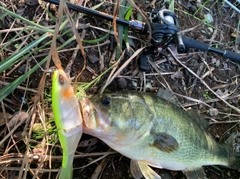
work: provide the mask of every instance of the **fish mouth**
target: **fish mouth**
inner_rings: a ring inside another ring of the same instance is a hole
[[[89,126],[85,124],[89,124],[90,120],[89,121],[90,115],[90,110],[91,112],[90,105],[90,101],[88,99],[84,98],[83,98],[79,101],[80,105],[80,110],[82,115],[83,121],[83,126],[85,127]]]
[[[109,121],[109,117],[105,111],[98,107],[93,104],[89,99],[85,98],[84,98],[80,100],[81,111],[84,123],[84,126],[89,129],[101,131],[105,131],[105,129],[109,127],[110,123]]]

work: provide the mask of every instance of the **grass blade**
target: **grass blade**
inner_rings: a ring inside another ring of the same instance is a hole
[[[5,70],[9,68],[14,64],[20,60],[20,56],[21,58],[24,54],[29,53],[30,50],[35,47],[41,42],[48,37],[49,37],[47,33],[41,36],[36,40],[32,42],[27,46],[23,48],[14,54],[12,55],[8,58],[1,62],[0,63],[0,73],[1,73]]]
[[[38,66],[41,65],[49,58],[45,57],[41,62],[38,63],[40,64],[35,65],[33,68],[23,75],[18,78],[12,82],[7,86],[0,90],[0,101],[1,101],[5,98],[13,91],[23,82],[25,81],[28,76],[29,76],[40,67]]]

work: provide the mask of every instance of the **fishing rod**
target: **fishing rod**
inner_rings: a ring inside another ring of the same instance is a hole
[[[176,45],[177,47],[178,53],[182,53],[186,51],[186,48],[193,48],[205,52],[211,52],[219,54],[226,58],[236,62],[240,62],[240,54],[231,51],[218,49],[210,46],[210,45],[188,37],[179,33],[180,29],[177,16],[172,12],[166,9],[162,9],[160,10],[153,10],[150,14],[149,18],[152,30],[152,37],[151,42],[154,47],[159,51],[168,46],[172,41],[176,41]],[[80,6],[67,2],[66,3],[69,9],[89,15],[98,17],[109,21],[113,21],[114,17],[105,13],[90,9],[86,7]],[[141,33],[148,33],[148,27],[146,23],[137,20],[127,21],[121,18],[117,17],[116,20],[117,24],[121,24],[121,25],[129,27],[133,31]],[[58,5],[59,5],[59,0],[44,0],[44,1]]]

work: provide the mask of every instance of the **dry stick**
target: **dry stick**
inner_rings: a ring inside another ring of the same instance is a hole
[[[114,66],[109,76],[108,77],[107,81],[106,82],[102,88],[101,87],[100,94],[102,94],[105,89],[111,82],[111,78],[114,74],[114,73],[116,70],[121,60],[122,60],[125,53],[125,49],[124,51],[121,55],[120,57],[114,65]]]
[[[109,42],[111,41],[107,40],[102,43],[98,45],[93,45],[85,46],[84,49],[93,48],[100,46],[101,46],[111,43]],[[79,47],[78,46],[73,48],[63,49],[58,51],[59,53],[73,51],[75,50],[79,50]],[[48,50],[48,48],[47,48],[44,50]]]
[[[240,96],[240,94],[233,96],[225,97],[224,100],[227,99],[225,100],[230,99],[239,98]],[[210,103],[220,101],[218,100],[220,99],[217,98],[213,99],[205,101],[205,103]]]
[[[66,69],[65,67],[65,72],[70,76],[71,69],[75,59],[76,59],[77,53],[80,47],[79,48],[79,44],[78,43],[73,53],[71,58],[68,63]],[[83,39],[84,39],[86,34],[86,30],[84,29],[80,38]]]
[[[6,76],[10,76],[14,71],[15,73],[18,67],[19,69],[20,65],[24,64],[27,59],[23,59],[25,60],[22,60],[13,66],[13,68],[9,70],[6,74]]]
[[[217,25],[218,21],[217,19],[215,22],[215,28],[211,38],[210,37],[210,41],[209,44],[213,44],[212,43],[216,37],[218,30],[217,26],[219,25]]]
[[[30,164],[28,163],[29,153],[30,155],[29,146],[28,148],[30,141],[29,139],[32,134],[33,126],[35,122],[36,117],[36,113],[34,113],[31,115],[32,117],[30,125],[29,134],[30,135],[26,136],[26,143],[27,149],[26,147],[27,152],[26,150],[23,161],[21,168],[21,171],[23,168],[27,168],[28,168]],[[37,103],[37,100],[35,101],[36,103],[34,105],[33,111],[36,111],[38,101]],[[27,170],[25,170],[24,177],[22,178],[26,178],[27,174]],[[19,174],[19,179],[20,179],[21,174],[20,176]],[[24,163],[25,163],[25,167],[24,167]]]
[[[146,73],[144,72],[141,73],[143,77],[143,91],[146,92]],[[142,78],[141,78],[142,79]],[[142,81],[142,80],[141,81]]]
[[[29,131],[29,136],[26,135],[25,138],[26,136],[26,142],[25,142],[27,147],[26,148],[26,152],[25,152],[23,161],[21,167],[19,171],[19,175],[18,179],[21,179],[26,178],[27,172],[26,174],[26,170],[24,174],[25,177],[22,177],[24,169],[25,168],[27,168],[28,161],[29,149],[29,142],[28,138],[31,134],[32,130],[32,126],[33,126],[34,120],[32,120],[31,123]],[[25,127],[23,131],[25,131],[28,126],[28,123],[30,119],[30,117],[34,115],[35,117],[35,113],[34,113],[36,109],[36,101],[38,100],[35,100],[35,104],[33,108],[30,110],[29,115],[27,119]],[[33,116],[32,119],[34,118],[35,119]]]
[[[134,59],[140,52],[141,54],[141,51],[145,48],[147,47],[145,46],[141,48],[136,51],[123,65],[113,74],[113,73],[116,69],[116,68],[112,70],[112,71],[107,80],[107,81],[103,87],[100,91],[100,94],[103,93],[104,89],[111,83],[116,76],[120,74],[120,72]],[[123,52],[122,55],[124,54]]]
[[[22,125],[22,124],[27,118],[27,116],[23,116],[23,117],[20,121],[15,127],[14,125],[14,128],[10,131],[9,132],[0,142],[0,146],[13,134],[18,127]]]
[[[122,0],[118,0],[117,3],[116,7],[115,5],[114,15],[113,22],[112,22],[114,30],[114,36],[117,43],[117,45],[119,49],[121,54],[122,54],[122,51],[119,41],[117,29],[117,25],[116,21],[118,10],[120,6],[121,2],[118,2]]]
[[[10,136],[18,152],[19,152],[18,146],[17,146],[13,136],[12,135]],[[27,78],[26,87],[25,87],[26,89],[29,83],[29,75]],[[22,111],[23,102],[22,101],[19,111]],[[6,123],[6,125],[9,132],[10,130],[8,123]],[[26,90],[24,90],[24,93],[23,98],[25,98],[26,94]],[[29,63],[28,65],[28,61],[26,61],[27,63],[26,67],[27,66],[28,68]],[[27,67],[25,70],[25,74],[27,71]],[[19,119],[21,117],[19,112]]]
[[[85,69],[86,67],[86,54],[84,50],[83,44],[82,43],[82,39],[79,34],[77,30],[76,25],[73,20],[70,13],[65,1],[64,0],[65,9],[64,7],[64,12],[66,13],[70,23],[72,27],[73,32],[75,36],[76,40],[78,44],[82,55],[84,59],[84,65],[82,69],[76,78],[76,82],[77,80]]]
[[[222,88],[226,88],[232,85],[236,85],[238,82],[237,83],[237,79],[236,77],[236,81],[230,82],[232,83],[223,84],[216,86],[212,88],[213,90]]]
[[[78,24],[78,29],[83,29],[84,30],[90,28],[98,30],[104,32],[114,35],[114,32],[110,31],[112,30],[109,30],[99,27],[94,26],[90,24]],[[140,40],[140,39],[134,36],[128,35],[128,37],[136,40]]]
[[[20,163],[22,163],[23,158],[24,160],[24,155],[26,154],[18,153],[12,153],[10,154],[6,154],[0,157],[0,165],[2,165],[13,162]],[[102,156],[114,154],[116,154],[118,153],[114,151],[110,151],[108,152],[104,152],[86,153],[74,155],[74,158],[94,157],[98,156]],[[30,161],[39,161],[41,158],[41,156],[37,154],[29,154],[29,156],[28,156]],[[62,156],[54,156],[46,155],[46,161],[50,160],[62,160]]]
[[[91,177],[91,179],[96,179],[101,178],[99,176],[102,171],[103,171],[106,166],[108,161],[107,158],[104,158],[96,168]]]
[[[79,49],[79,45],[77,44],[75,49],[72,54],[71,58],[68,63],[65,69],[66,75],[67,73],[70,78],[70,74],[72,66],[77,55]]]
[[[201,25],[203,24],[201,23],[197,25],[191,28],[190,28],[183,30],[180,31],[181,34],[195,30],[195,29]]]
[[[44,172],[46,173],[53,172],[57,172],[55,173],[59,172],[59,169],[41,169],[40,172]],[[19,168],[17,167],[6,167],[5,170],[15,171],[19,171]],[[38,169],[32,169],[31,168],[32,172],[34,172]],[[25,171],[29,171],[31,169],[22,169]]]
[[[210,126],[212,124],[226,124],[235,123],[239,123],[240,121],[238,120],[233,120],[229,121],[219,121],[209,122]]]
[[[113,81],[114,78],[119,74],[120,74],[121,71],[135,58],[146,46],[143,47],[139,49],[125,62],[118,70],[115,74],[111,77],[110,82]]]
[[[193,105],[203,104],[210,108],[213,108],[209,105],[208,105],[206,101],[202,101],[198,99],[192,98],[188,96],[186,96],[176,93],[174,93],[175,95],[186,99],[190,101],[196,102],[192,104],[183,104],[181,105],[185,108],[186,107],[195,106]]]
[[[37,93],[37,90],[32,89],[21,86],[18,86],[17,89],[25,90],[30,92]],[[6,86],[10,84],[11,83],[0,81],[0,85],[2,85]]]
[[[22,140],[18,140],[17,142],[8,147],[8,149],[6,149],[4,153],[8,153],[12,148],[13,147]],[[10,139],[9,142],[11,142]],[[19,152],[20,152],[20,151],[19,150]]]
[[[97,42],[97,45],[99,57],[99,66],[100,72],[103,72],[104,66],[104,55],[102,54],[99,42]],[[109,52],[107,51],[103,54],[107,54]],[[96,38],[94,33],[93,32],[94,38]]]
[[[163,80],[167,86],[168,89],[172,92],[173,92],[170,86],[162,75],[158,68],[157,68],[156,64],[155,64],[150,60],[148,59],[149,64],[157,71],[155,72],[159,72],[158,73]],[[164,85],[163,86],[166,88]]]
[[[18,19],[14,19],[14,20],[9,29],[8,29],[6,34],[2,40],[0,44],[1,46],[5,40],[10,32],[15,23],[15,21]]]
[[[59,171],[59,169],[41,169],[40,172],[43,173],[52,173],[53,172],[58,173]],[[15,167],[6,167],[5,170],[14,171],[19,171],[19,168]],[[27,171],[31,171],[33,173],[38,169],[34,169],[30,168],[32,169],[22,169],[27,172]],[[38,179],[40,179],[39,176]]]
[[[196,86],[197,82],[197,78],[195,78],[192,85],[191,84],[191,88],[189,90],[188,94],[190,97],[192,93],[195,86]],[[197,71],[197,75],[200,76],[200,73],[202,73],[204,66],[204,65],[203,61],[200,65],[200,66]]]
[[[94,163],[95,163],[107,157],[109,154],[106,154],[92,161],[86,165],[82,167],[77,167],[73,169],[80,169],[85,168],[93,164]]]
[[[59,29],[61,22],[63,14],[64,5],[65,1],[64,0],[60,0],[59,7],[58,6],[57,20],[54,33],[53,35],[52,42],[50,50],[50,54],[52,55],[52,59],[55,65],[58,69],[62,69],[61,64],[61,62],[58,54],[57,49],[56,41],[59,30]],[[47,67],[47,64],[49,68],[50,61],[49,59],[46,64]]]
[[[46,142],[45,136],[46,137],[48,136],[46,135],[45,134],[43,140],[41,144],[42,148],[42,150],[41,150],[43,154],[42,153],[43,157],[42,156],[39,164],[38,162],[38,167],[36,171],[35,173],[34,171],[34,174],[33,179],[38,178],[38,176],[37,176],[40,171],[41,167],[43,166],[43,162],[45,161],[47,150],[48,152],[48,145],[45,144],[48,143],[48,139]],[[44,133],[47,134],[47,130],[46,125],[44,121],[46,121],[44,113],[43,109],[42,111],[41,108],[40,104],[38,104],[39,114],[39,119],[40,119],[44,129]],[[47,146],[47,148],[46,149],[43,147]]]
[[[203,79],[198,76],[190,69],[179,60],[175,55],[169,47],[168,49],[176,61],[185,68],[194,76],[200,80],[202,84],[208,88],[209,90],[210,91],[218,98],[228,106],[237,112],[240,113],[240,110],[234,106],[233,106],[230,104],[220,96],[211,89],[205,82],[206,81],[201,80]]]

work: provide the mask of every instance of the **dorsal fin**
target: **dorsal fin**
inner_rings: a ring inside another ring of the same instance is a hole
[[[180,106],[180,104],[175,94],[172,92],[168,90],[160,88],[158,91],[157,96],[162,98],[173,104],[178,105],[176,106]]]
[[[201,116],[201,115],[197,113],[198,112],[194,110],[191,110],[187,111],[188,115],[200,126],[207,132],[208,132],[208,129],[209,125],[205,118]]]

